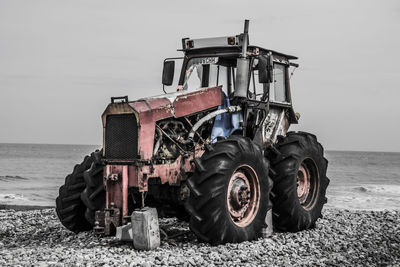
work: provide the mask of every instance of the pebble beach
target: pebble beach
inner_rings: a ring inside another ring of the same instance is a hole
[[[0,214],[0,266],[162,266],[318,266],[400,266],[400,211],[353,211],[337,209],[324,209],[323,219],[319,219],[315,229],[294,233],[274,233],[273,237],[235,244],[228,244],[216,246],[198,242],[196,238],[189,230],[188,224],[172,218],[160,220],[161,235],[162,239],[160,248],[152,251],[135,251],[131,243],[121,242],[112,237],[100,237],[91,232],[75,234],[64,228],[59,221],[53,209],[29,210],[18,211],[10,209],[1,209]]]

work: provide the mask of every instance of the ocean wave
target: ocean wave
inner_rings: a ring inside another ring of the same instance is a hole
[[[39,206],[54,206],[55,202],[55,200],[54,202],[55,197],[50,198],[48,197],[33,197],[31,194],[9,193],[4,194],[0,193],[0,206],[3,205],[18,205]]]
[[[1,200],[5,201],[22,200],[26,200],[26,199],[23,195],[19,194],[0,194],[0,202]]]
[[[5,176],[0,176],[0,181],[8,181],[23,180],[28,180],[28,178],[23,177],[16,175],[15,176],[11,175],[3,175]]]
[[[337,194],[344,194],[353,193],[363,195],[370,195],[379,194],[383,196],[388,195],[395,195],[400,196],[400,185],[394,184],[361,184],[363,185],[347,187],[349,186],[340,186],[329,188],[332,193]]]
[[[360,187],[354,187],[353,190],[357,192],[360,192],[365,193],[369,191],[368,189],[362,186],[358,186]]]

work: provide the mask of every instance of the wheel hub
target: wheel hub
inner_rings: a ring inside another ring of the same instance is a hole
[[[297,178],[297,193],[300,203],[300,204],[304,204],[307,198],[310,191],[310,173],[304,163],[302,163],[299,168]]]
[[[298,169],[297,176],[297,194],[299,202],[305,210],[309,210],[313,208],[316,202],[318,195],[320,183],[319,182],[319,178],[318,169],[314,161],[310,158],[305,158],[301,163]]]
[[[250,193],[248,181],[245,175],[241,172],[236,172],[232,178],[233,182],[229,193],[230,197],[230,201],[231,207],[232,207],[234,212],[239,213],[245,208],[248,203],[250,199]]]
[[[255,172],[251,167],[247,165],[243,165],[236,170],[231,177],[230,182],[228,187],[227,198],[227,202],[230,215],[234,223],[240,226],[245,226],[249,224],[254,218],[258,210],[260,198],[259,185],[258,178]]]

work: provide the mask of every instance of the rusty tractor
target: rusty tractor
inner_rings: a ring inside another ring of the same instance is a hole
[[[243,33],[225,37],[194,39],[186,38],[182,39],[183,58],[168,58],[164,60],[162,79],[164,94],[157,96],[131,101],[126,97],[113,97],[102,115],[104,139],[102,149],[89,155],[67,176],[56,201],[56,211],[63,225],[73,232],[92,230],[105,235],[114,235],[117,228],[129,223],[133,211],[145,207],[156,207],[159,216],[175,216],[179,219],[189,221],[191,231],[202,241],[214,244],[252,240],[261,236],[269,213],[275,230],[296,232],[314,227],[324,205],[327,201],[326,191],[329,181],[326,175],[328,162],[324,157],[324,150],[314,134],[303,132],[288,132],[289,125],[298,123],[300,115],[294,111],[292,103],[289,69],[299,67],[294,61],[296,57],[249,44],[248,37],[248,23],[246,19]]]

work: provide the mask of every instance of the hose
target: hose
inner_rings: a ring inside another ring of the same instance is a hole
[[[158,138],[156,143],[154,147],[153,155],[155,155],[157,152],[160,146],[162,138],[162,134],[163,135],[161,131],[157,126],[156,129],[156,130],[158,134]]]
[[[221,114],[226,113],[232,113],[237,112],[242,110],[243,109],[239,106],[230,106],[225,108],[217,110],[208,114],[199,120],[192,128],[188,136],[188,139],[191,140],[193,139],[194,135],[203,123]]]

